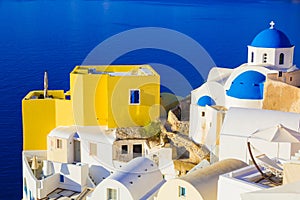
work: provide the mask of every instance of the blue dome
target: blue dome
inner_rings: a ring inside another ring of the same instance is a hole
[[[229,90],[226,91],[226,94],[229,96],[241,99],[263,99],[263,89],[266,76],[256,71],[252,71],[250,70],[245,72],[244,72],[237,76],[232,83]]]
[[[272,28],[264,30],[257,35],[253,40],[251,44],[251,46],[257,47],[268,48],[288,48],[293,46],[290,42],[287,36],[282,32],[274,28]]]
[[[208,96],[203,96],[199,98],[197,103],[199,106],[203,106],[203,107],[207,105],[209,106],[216,105],[215,101],[210,97]]]

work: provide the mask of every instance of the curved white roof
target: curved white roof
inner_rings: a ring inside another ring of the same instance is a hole
[[[95,190],[96,193],[97,188],[106,187],[106,188],[113,187],[120,187],[120,184],[126,188],[131,195],[133,199],[146,199],[150,196],[165,182],[162,175],[160,171],[154,162],[147,158],[143,157],[139,157],[132,160],[128,163],[122,168],[115,172],[100,183]]]
[[[56,137],[61,138],[68,139],[74,135],[77,131],[76,126],[60,126],[58,127],[57,127],[51,131],[48,135],[50,137]]]
[[[208,96],[212,98],[215,101],[216,105],[224,105],[225,103],[225,92],[223,87],[220,83],[216,82],[207,82],[203,84],[203,85],[196,89],[191,92],[191,104],[197,104],[198,99],[202,97],[203,96]]]
[[[224,85],[227,80],[233,71],[235,69],[226,68],[214,67],[210,70],[207,80],[207,82],[212,81],[220,83],[222,85]]]
[[[102,143],[111,144],[115,141],[115,131],[107,132],[104,127],[98,126],[77,126],[77,131],[80,137],[81,138],[85,140]]]
[[[300,114],[294,113],[277,111],[269,110],[258,109],[240,108],[231,108],[227,111],[221,131],[221,135],[229,135],[243,137],[247,137],[259,129],[263,129],[267,128],[281,124],[289,128],[289,129],[298,130],[300,121]]]
[[[235,159],[226,159],[213,164],[210,166],[196,170],[190,173],[183,177],[175,179],[172,179],[166,182],[161,188],[158,194],[158,200],[165,199],[167,195],[170,199],[174,199],[178,196],[177,192],[179,187],[185,187],[187,192],[186,199],[217,199],[217,188],[219,176],[220,175],[231,172],[233,171],[247,166],[247,164],[242,161]]]

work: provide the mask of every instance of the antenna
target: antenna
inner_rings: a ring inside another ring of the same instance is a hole
[[[44,98],[48,98],[48,74],[46,70],[44,73]]]

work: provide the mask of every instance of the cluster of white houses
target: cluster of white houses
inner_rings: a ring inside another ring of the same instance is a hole
[[[293,63],[294,47],[284,33],[274,28],[274,22],[269,28],[259,33],[248,47],[248,62],[234,69],[220,68],[212,68],[205,83],[191,93],[189,137],[196,143],[205,145],[218,161],[210,160],[210,166],[193,170],[184,176],[178,177],[172,159],[172,149],[163,146],[152,148],[145,139],[138,139],[118,140],[115,129],[108,129],[103,126],[59,126],[51,131],[47,137],[47,150],[23,150],[23,199],[29,200],[46,199],[84,199],[131,200],[145,199],[163,200],[167,199],[240,200],[249,200],[266,198],[283,199],[296,199],[300,198],[298,190],[300,183],[300,126],[299,101],[290,103],[289,110],[282,110],[273,107],[268,104],[271,98],[277,98],[275,93],[280,89],[271,90],[272,86],[284,87],[299,92],[290,95],[299,96],[295,98],[300,100],[300,72]]]

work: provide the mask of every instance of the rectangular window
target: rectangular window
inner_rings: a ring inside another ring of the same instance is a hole
[[[279,71],[278,76],[278,77],[282,77],[282,71]]]
[[[122,154],[127,154],[128,152],[128,145],[123,145],[121,146],[122,152]]]
[[[186,188],[184,187],[179,186],[179,197],[186,197]]]
[[[134,144],[133,147],[133,158],[140,157],[142,156],[142,144]]]
[[[292,77],[290,77],[290,81],[292,81]]]
[[[137,104],[137,105],[140,104],[140,90],[136,89],[131,89],[130,92],[130,104],[134,105]]]
[[[263,55],[263,63],[267,63],[267,54],[265,52]]]
[[[107,189],[107,200],[117,200],[117,190],[116,189],[108,188]]]
[[[205,117],[205,112],[202,112],[202,117]]]
[[[98,156],[97,155],[97,144],[93,143],[90,143],[90,155]]]
[[[60,175],[60,182],[62,182],[63,184],[64,180],[64,176],[62,175]]]
[[[62,149],[62,140],[61,139],[57,139],[56,142],[56,148],[58,149]]]

